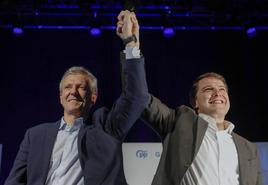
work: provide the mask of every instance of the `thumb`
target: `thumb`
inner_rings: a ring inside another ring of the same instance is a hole
[[[132,13],[131,20],[133,24],[132,31],[133,35],[134,33],[137,38],[138,40],[139,38],[139,24],[137,19],[134,13]]]

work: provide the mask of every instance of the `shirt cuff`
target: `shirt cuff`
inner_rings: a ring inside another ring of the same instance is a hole
[[[125,53],[126,59],[133,59],[142,57],[140,55],[140,50],[136,47],[126,47],[124,51],[123,52]]]

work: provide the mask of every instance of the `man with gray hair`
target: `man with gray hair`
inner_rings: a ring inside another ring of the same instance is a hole
[[[135,56],[127,58],[122,67],[124,75],[122,81],[125,85],[119,98],[111,109],[101,108],[95,111],[93,115],[89,115],[90,107],[95,104],[98,95],[97,84],[97,80],[94,75],[82,67],[72,67],[65,72],[60,83],[60,102],[64,110],[63,117],[58,121],[54,123],[45,123],[28,129],[22,142],[11,172],[4,185],[43,185],[127,185],[123,170],[122,147],[123,140],[134,123],[139,117],[148,102],[148,91],[145,77],[144,62],[142,57],[135,61]],[[120,32],[126,39],[130,30],[132,30],[133,24],[129,21]],[[134,40],[126,43],[127,52],[131,51],[137,44]]]

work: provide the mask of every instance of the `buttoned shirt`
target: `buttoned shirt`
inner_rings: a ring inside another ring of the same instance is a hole
[[[198,152],[192,163],[188,169],[182,180],[181,185],[239,185],[239,176],[238,157],[236,148],[231,134],[234,128],[234,126],[231,122],[227,122],[229,126],[224,130],[218,130],[217,125],[215,119],[207,115],[203,114],[198,114],[201,118],[208,122],[208,127]]]
[[[76,119],[73,125],[69,125],[65,122],[62,117],[56,140],[54,145],[53,150],[50,161],[50,165],[48,174],[46,182],[46,185],[84,185],[84,180],[78,154],[78,133],[83,123],[83,118]]]

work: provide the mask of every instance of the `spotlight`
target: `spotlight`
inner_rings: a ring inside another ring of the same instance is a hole
[[[251,27],[249,28],[248,28],[246,32],[249,38],[252,38],[256,36],[258,32],[257,31],[255,27]]]
[[[93,27],[92,29],[91,27],[90,33],[92,36],[97,37],[101,35],[101,29],[99,28]]]
[[[13,29],[13,33],[16,35],[21,35],[23,33],[23,29],[19,27],[14,27]]]
[[[174,36],[175,33],[173,28],[169,27],[165,28],[164,27],[163,33],[164,37],[165,37],[169,38]]]

